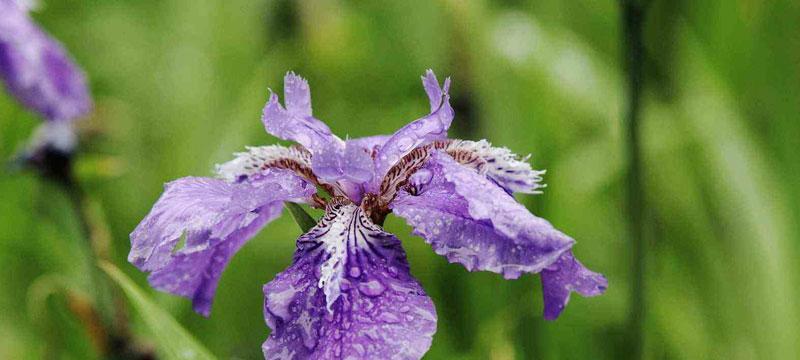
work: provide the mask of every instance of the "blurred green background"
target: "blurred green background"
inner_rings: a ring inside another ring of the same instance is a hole
[[[127,263],[128,235],[158,197],[165,181],[188,175],[204,176],[245,146],[275,143],[258,120],[269,87],[281,92],[283,74],[290,69],[310,79],[315,114],[342,137],[388,133],[427,112],[427,102],[418,77],[428,68],[453,77],[452,92],[456,115],[451,136],[486,139],[522,154],[532,153],[534,167],[548,169],[543,195],[519,197],[530,209],[579,241],[574,251],[584,264],[610,278],[606,295],[589,299],[574,295],[564,314],[554,323],[542,320],[541,288],[536,275],[509,282],[491,273],[469,273],[436,254],[400,220],[390,217],[386,226],[403,240],[413,272],[436,303],[439,328],[426,359],[580,359],[623,358],[631,354],[626,335],[631,285],[631,241],[627,234],[623,112],[625,99],[619,4],[615,1],[458,1],[454,0],[360,1],[189,1],[51,1],[33,16],[64,44],[88,73],[97,106],[92,117],[81,125],[84,137],[76,169],[82,185],[94,201],[94,212],[108,224],[114,262],[217,356],[227,359],[258,359],[269,330],[263,320],[261,286],[290,263],[299,229],[288,215],[271,224],[235,257],[220,282],[211,318],[194,315],[187,300],[150,290],[143,274]],[[647,255],[645,353],[648,358],[794,359],[800,356],[798,232],[800,221],[800,30],[800,3],[793,0],[756,1],[651,0],[645,20],[645,83],[641,130]],[[60,189],[28,173],[0,173],[0,359],[81,359],[98,357],[59,288],[66,286],[90,292],[92,259],[80,235],[76,216]],[[23,145],[39,121],[3,93],[0,100],[0,158],[8,159]],[[150,344],[153,335],[134,312],[131,319],[134,333]]]

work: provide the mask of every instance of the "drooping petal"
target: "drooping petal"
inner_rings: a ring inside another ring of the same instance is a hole
[[[253,211],[258,216],[249,224],[234,231],[223,239],[211,238],[209,232],[191,234],[192,238],[187,242],[206,244],[206,249],[199,251],[179,251],[173,254],[167,265],[152,272],[148,279],[150,283],[154,288],[191,299],[195,311],[206,316],[210,314],[213,298],[219,281],[223,271],[235,253],[266,224],[280,215],[283,207],[282,202],[274,202]]]
[[[17,98],[23,105],[40,114],[46,119],[52,121],[70,121],[86,115],[91,109],[92,103],[85,76],[58,41],[52,38],[39,28],[28,15],[26,7],[20,1],[2,0],[0,4],[0,76],[9,92]]]
[[[321,151],[330,143],[335,143],[343,147],[343,141],[333,134],[327,125],[312,116],[310,96],[310,91],[306,80],[290,72],[285,77],[284,81],[286,108],[280,105],[277,94],[272,93],[263,111],[262,121],[268,133],[281,139],[294,141],[302,145],[314,153]]]
[[[264,304],[265,320],[273,332],[263,345],[264,356],[268,359],[420,359],[430,346],[436,327],[436,312],[431,300],[410,273],[404,252],[398,239],[371,222],[361,209],[350,203],[339,202],[331,205],[319,225],[298,239],[298,248],[293,265],[264,286],[265,300]]]
[[[545,185],[541,184],[543,171],[533,170],[527,161],[527,157],[521,159],[507,148],[495,147],[485,140],[475,141],[452,139],[437,140],[416,148],[404,156],[389,169],[380,182],[379,191],[381,204],[390,204],[400,188],[406,184],[410,176],[425,165],[431,154],[437,151],[444,152],[461,165],[474,170],[479,174],[489,179],[510,194],[517,192],[530,193],[538,193]]]
[[[197,311],[205,315],[209,312],[211,299],[222,270],[232,255],[265,224],[279,215],[283,201],[305,202],[316,190],[313,186],[290,171],[278,169],[270,169],[243,182],[232,183],[219,179],[189,177],[176,180],[166,185],[164,192],[151,211],[131,234],[131,250],[127,259],[142,270],[152,272],[150,280],[154,287],[179,295],[191,298]],[[175,249],[184,234],[187,240],[181,249]]]
[[[454,116],[454,112],[450,104],[448,95],[449,79],[445,80],[445,85],[437,92],[433,90],[431,82],[436,80],[431,71],[428,77],[423,77],[423,84],[431,100],[432,112],[428,115],[406,125],[393,134],[383,145],[375,157],[376,169],[376,181],[378,182],[391,167],[406,154],[422,144],[436,140],[445,139],[449,128]],[[442,94],[437,107],[433,110],[434,98],[439,92]],[[373,191],[377,190],[379,183],[373,183]]]
[[[571,251],[567,251],[554,263],[542,271],[541,275],[544,303],[544,318],[547,320],[555,320],[565,308],[569,300],[570,293],[574,291],[586,297],[596,296],[602,294],[608,286],[608,281],[603,275],[590,271],[576,259]]]
[[[536,273],[555,262],[561,254],[571,247],[574,240],[557,230],[548,222],[531,214],[528,210],[493,182],[474,170],[459,164],[444,152],[437,151],[432,154],[425,166],[415,173],[409,181],[414,188],[401,191],[390,206],[395,214],[402,217],[414,228],[414,232],[422,237],[433,247],[437,254],[447,257],[449,261],[462,264],[469,270],[484,270],[502,274],[507,278],[517,278],[523,273]]]

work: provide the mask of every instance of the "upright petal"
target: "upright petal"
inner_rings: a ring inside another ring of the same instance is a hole
[[[441,106],[443,100],[443,96],[448,93],[450,82],[449,78],[446,79],[441,89],[438,80],[432,70],[428,69],[422,77],[423,86],[429,99],[431,112],[433,112]]]
[[[304,117],[311,117],[312,113],[310,89],[307,81],[291,72],[286,74],[284,81],[284,94],[286,105],[286,109],[291,113]]]
[[[343,147],[343,141],[332,134],[331,130],[321,121],[313,117],[311,108],[310,91],[306,81],[293,73],[287,73],[284,81],[286,108],[280,105],[277,94],[272,93],[263,111],[262,121],[268,133],[281,139],[294,141],[306,147],[313,153],[319,152],[331,142]]]
[[[502,274],[507,278],[517,278],[523,273],[536,273],[555,262],[561,254],[571,247],[574,240],[552,227],[550,223],[533,215],[523,206],[493,182],[472,169],[462,166],[445,153],[436,151],[427,162],[410,180],[412,187],[399,193],[391,206],[394,213],[404,218],[414,229],[415,234],[422,236],[438,254],[446,256],[450,262],[460,263],[470,270],[484,270]]]
[[[318,225],[299,239],[294,263],[264,287],[265,299],[264,305],[266,322],[273,331],[262,347],[267,359],[420,359],[430,346],[436,327],[436,312],[431,300],[410,273],[404,252],[398,239],[372,223],[362,210],[349,202],[336,201],[332,204]]]
[[[439,90],[434,90],[435,77],[431,71],[423,79],[423,83],[432,105],[431,113],[404,126],[383,144],[375,159],[376,165],[376,181],[379,181],[392,165],[413,149],[427,142],[447,138],[447,133],[454,116],[454,112],[449,102],[449,96],[447,92],[449,87],[449,77],[445,82],[444,88],[439,89],[436,83],[435,88]],[[434,98],[440,94],[441,99],[435,103],[439,105],[434,109]],[[373,190],[377,190],[378,184],[373,183]]]
[[[27,8],[17,1],[3,0],[0,3],[0,76],[9,92],[17,98],[23,105],[40,114],[46,119],[52,121],[69,121],[86,115],[91,109],[92,103],[85,77],[58,41],[49,36],[37,26],[27,14]]]
[[[555,320],[567,305],[571,292],[574,291],[586,297],[590,297],[599,295],[603,293],[607,287],[608,283],[606,278],[602,275],[589,270],[585,267],[575,258],[571,251],[567,251],[561,255],[558,261],[548,267],[541,272],[542,285],[544,301],[544,318],[548,320]]]
[[[392,135],[376,135],[372,136],[350,139],[346,140],[347,146],[352,146],[363,149],[370,154],[376,153],[391,136]]]
[[[287,170],[271,169],[244,182],[232,183],[219,179],[187,177],[168,183],[164,192],[151,211],[131,234],[131,249],[128,260],[142,270],[152,272],[150,280],[154,287],[179,295],[191,298],[197,311],[205,315],[209,313],[211,300],[222,270],[236,251],[264,225],[279,215],[283,201],[305,201],[316,191],[312,185]],[[184,233],[186,237],[185,245],[179,249],[175,249]]]
[[[357,184],[363,183],[372,180],[374,173],[374,165],[369,152],[356,144],[348,143],[343,147],[333,143],[329,143],[324,149],[312,157],[312,168],[315,174],[321,179],[331,183],[341,180],[345,180]]]

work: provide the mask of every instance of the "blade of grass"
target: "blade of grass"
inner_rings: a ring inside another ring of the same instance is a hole
[[[315,226],[316,226],[316,222],[302,207],[297,204],[289,202],[285,202],[286,206],[290,212],[293,218],[300,228],[304,233],[308,231]]]
[[[111,263],[101,261],[98,265],[113,280],[119,285],[127,296],[130,302],[137,310],[152,333],[152,339],[157,345],[159,354],[166,359],[217,359],[168,313],[160,308],[128,277],[120,270]]]

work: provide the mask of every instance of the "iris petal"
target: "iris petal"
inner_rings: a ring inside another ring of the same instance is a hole
[[[378,182],[395,163],[411,151],[419,146],[431,141],[445,139],[454,116],[454,112],[449,102],[448,88],[449,84],[449,77],[440,89],[433,74],[430,70],[427,77],[423,77],[423,84],[431,102],[431,113],[406,125],[394,133],[382,146],[376,155],[376,181]],[[377,191],[380,183],[373,183],[371,190]],[[439,96],[439,100],[434,99]]]
[[[543,294],[544,300],[544,318],[548,320],[555,320],[565,308],[569,300],[570,293],[574,291],[586,297],[590,297],[600,295],[604,292],[608,285],[608,281],[603,275],[590,271],[577,260],[571,250],[561,255],[559,260],[546,269],[541,272]]]
[[[501,187],[492,180],[472,169],[459,164],[444,152],[438,151],[432,154],[425,166],[412,176],[410,183],[412,187],[399,193],[392,205],[393,212],[407,221],[414,229],[414,233],[424,238],[433,248],[436,253],[445,256],[449,261],[462,264],[470,271],[477,270],[496,272],[507,278],[517,278],[523,273],[541,273],[545,306],[545,319],[556,319],[566,305],[571,291],[576,291],[584,296],[593,296],[601,294],[607,286],[607,281],[602,275],[589,271],[573,257],[571,250],[574,240],[557,230],[548,222],[531,214]]]
[[[265,299],[264,308],[266,321],[273,331],[262,347],[266,359],[338,359],[342,358],[365,359],[385,358],[398,359],[419,359],[429,349],[436,326],[436,312],[431,300],[410,273],[404,252],[398,239],[371,222],[361,209],[351,203],[330,206],[321,223],[299,239],[294,263],[264,287]]]
[[[268,101],[263,110],[262,121],[268,133],[281,139],[293,141],[302,145],[314,153],[321,151],[331,142],[343,145],[341,140],[333,134],[327,125],[312,116],[310,91],[306,80],[290,72],[285,76],[284,85],[286,108],[280,105],[277,94],[271,93]]]
[[[503,274],[507,278],[516,278],[525,272],[538,272],[555,261],[561,254],[572,246],[575,241],[554,228],[549,222],[533,215],[495,183],[473,170],[457,163],[445,153],[435,152],[424,167],[416,173],[430,174],[430,176],[413,176],[412,183],[419,183],[419,179],[428,179],[428,184],[417,184],[417,192],[401,191],[391,206],[394,213],[403,218],[414,228],[415,233],[425,238],[438,254],[446,256],[450,261],[462,264],[469,270],[485,270]]]
[[[92,102],[85,76],[59,42],[51,37],[38,27],[28,15],[27,10],[19,1],[0,1],[0,76],[4,81],[7,89],[26,107],[41,114],[46,119],[52,121],[70,121],[86,115],[92,109]]]
[[[151,272],[150,282],[155,287],[174,294],[191,298],[197,312],[208,316],[214,291],[222,270],[235,252],[267,223],[279,215],[284,201],[304,201],[316,191],[314,187],[287,170],[271,169],[242,183],[231,183],[218,179],[189,177],[176,180],[166,185],[164,192],[151,211],[131,234],[131,249],[128,260],[142,270]],[[184,233],[186,237],[185,245],[179,249],[175,249]]]

